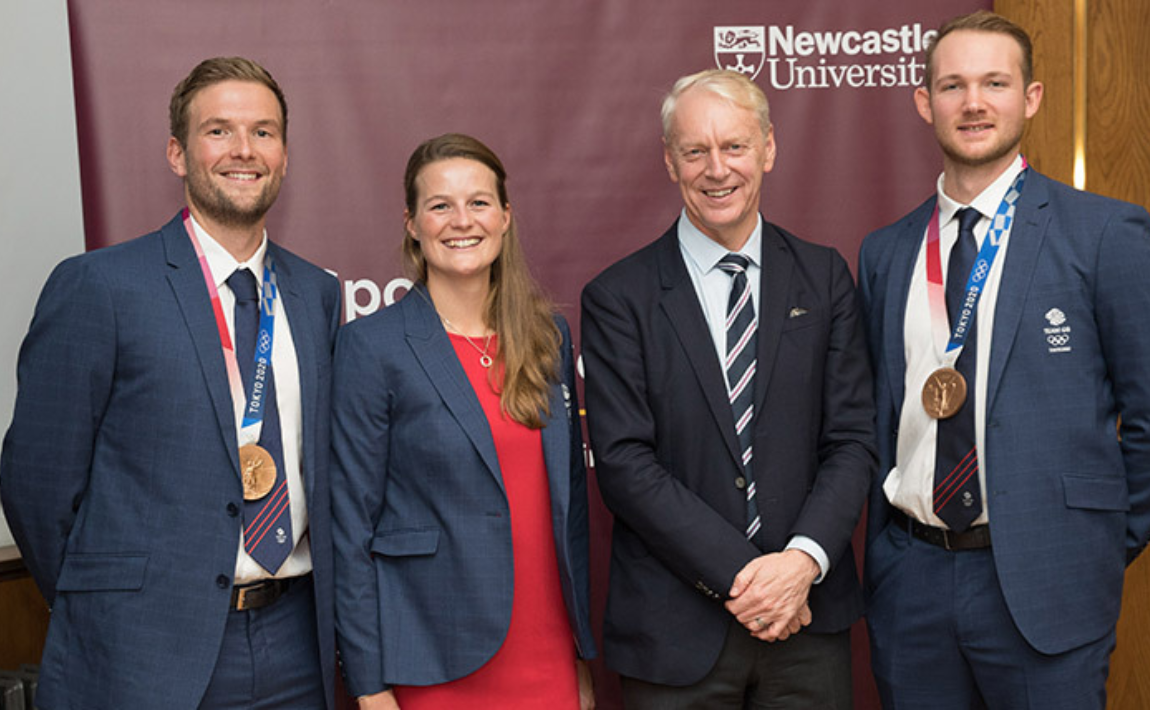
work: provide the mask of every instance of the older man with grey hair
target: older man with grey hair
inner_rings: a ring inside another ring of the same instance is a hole
[[[604,639],[606,663],[621,674],[628,708],[850,707],[851,701],[849,627],[861,614],[862,602],[850,543],[875,463],[869,371],[851,275],[835,250],[805,242],[759,216],[762,179],[773,167],[777,148],[765,96],[755,84],[737,72],[711,70],[679,79],[663,103],[664,157],[670,179],[679,186],[685,207],[664,236],[604,271],[583,290],[583,337],[589,425],[602,497],[615,515],[610,590]]]

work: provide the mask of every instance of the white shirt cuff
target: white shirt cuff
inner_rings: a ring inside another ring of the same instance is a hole
[[[820,573],[813,583],[818,584],[824,579],[829,569],[830,564],[828,556],[822,547],[813,539],[802,535],[796,535],[790,540],[785,549],[796,549],[804,552],[814,559],[820,569]]]

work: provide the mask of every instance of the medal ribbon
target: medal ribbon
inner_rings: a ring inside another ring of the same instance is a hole
[[[956,361],[964,344],[987,278],[995,261],[1003,236],[1012,224],[1016,207],[1026,176],[1028,165],[1023,158],[1023,168],[1014,180],[1001,201],[967,279],[961,308],[952,330],[949,326],[941,264],[940,215],[937,203],[928,226],[926,257],[927,282],[932,325],[936,344],[945,340],[947,360],[951,365]]]
[[[220,297],[205,254],[194,230],[189,209],[185,207],[182,215],[185,228],[194,248],[209,293],[222,347],[232,400],[246,402],[240,433],[240,446],[258,443],[262,427],[264,414],[264,398],[271,361],[272,346],[274,341],[275,310],[278,299],[278,284],[274,264],[269,253],[265,258],[263,280],[260,297],[260,315],[254,360],[255,365],[251,391],[246,398],[234,346],[228,330]]]

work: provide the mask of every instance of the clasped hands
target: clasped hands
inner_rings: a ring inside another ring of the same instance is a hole
[[[811,613],[807,602],[810,588],[820,572],[818,564],[806,553],[796,548],[780,552],[763,555],[752,560],[737,574],[729,592],[730,599],[724,606],[755,638],[770,642],[784,640],[811,622]]]

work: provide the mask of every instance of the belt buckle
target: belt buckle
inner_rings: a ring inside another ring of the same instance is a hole
[[[943,546],[946,551],[955,551],[955,548],[951,546],[951,537],[952,531],[948,529],[942,529]]]
[[[235,609],[241,611],[246,609],[246,597],[249,591],[251,591],[255,587],[247,586],[236,587],[237,595]]]

